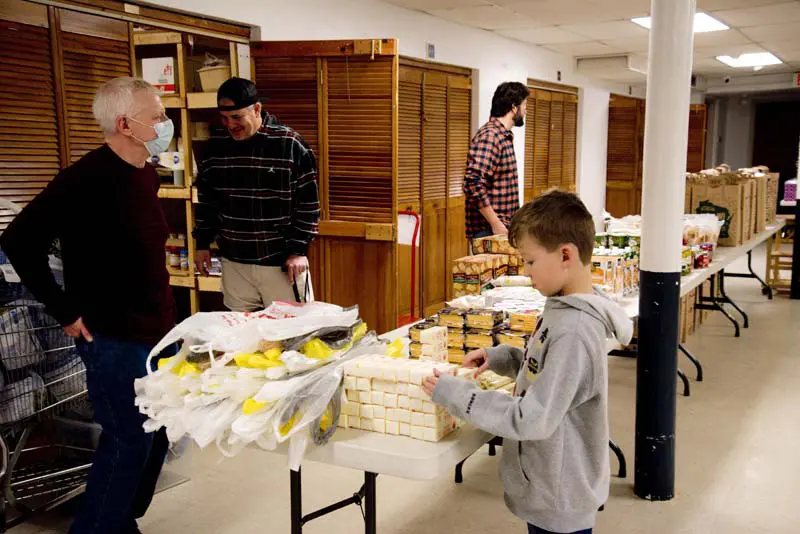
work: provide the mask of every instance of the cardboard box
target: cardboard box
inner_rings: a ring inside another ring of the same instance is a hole
[[[765,230],[768,223],[767,198],[769,176],[765,174],[765,175],[755,177],[756,187],[756,199],[754,215],[754,232],[759,233]]]
[[[176,93],[174,65],[174,57],[161,57],[159,58],[142,58],[142,78],[161,91],[165,93]]]
[[[707,213],[715,215],[725,222],[720,233],[719,246],[739,246],[743,241],[747,229],[743,225],[745,217],[745,189],[750,187],[744,183],[734,185],[722,184],[705,184],[692,184],[692,213]],[[750,217],[746,217],[749,224]]]
[[[767,217],[766,215],[767,225],[772,224],[776,221],[779,189],[779,181],[780,173],[766,173],[768,178],[766,202]]]

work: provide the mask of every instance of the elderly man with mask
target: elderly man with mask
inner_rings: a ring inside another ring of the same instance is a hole
[[[142,427],[144,419],[134,404],[134,380],[146,374],[146,359],[151,349],[174,325],[175,308],[165,264],[165,243],[168,237],[168,226],[157,195],[159,179],[155,169],[145,162],[148,157],[167,150],[173,134],[173,124],[166,116],[157,90],[141,79],[127,77],[110,80],[97,91],[92,110],[105,135],[105,143],[59,173],[48,186],[13,221],[0,240],[0,244],[27,287],[76,341],[77,349],[86,366],[89,396],[102,429],[82,506],[72,526],[70,533],[126,534],[139,532],[135,519],[143,516],[150,503],[168,447],[165,433],[145,433]],[[64,268],[65,290],[57,284],[48,266],[48,251],[56,238],[60,241]],[[110,244],[123,255],[111,264],[100,259],[99,251]]]
[[[200,162],[197,186],[199,201],[196,211],[197,269],[206,274],[210,265],[209,245],[216,239],[222,258],[222,289],[226,306],[233,311],[251,311],[269,306],[274,301],[293,301],[306,295],[309,246],[317,232],[320,210],[317,182],[317,166],[313,152],[295,130],[280,123],[263,109],[255,85],[249,80],[233,77],[221,85],[217,95],[219,112],[226,130],[212,136],[206,153]]]

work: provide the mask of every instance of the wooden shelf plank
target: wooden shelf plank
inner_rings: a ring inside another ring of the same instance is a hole
[[[192,289],[196,288],[195,287],[195,280],[187,274],[178,275],[170,274],[170,285],[178,287],[184,287]]]
[[[159,198],[166,199],[176,199],[189,200],[191,197],[191,192],[189,188],[181,187],[177,187],[163,186],[159,189],[158,194]]]
[[[134,32],[134,45],[137,46],[156,45],[177,44],[182,42],[182,34],[178,32],[148,31],[146,32]]]
[[[221,292],[221,277],[211,276],[197,276],[197,286],[200,291],[213,292]]]
[[[187,93],[187,107],[190,109],[213,109],[217,108],[216,92],[204,92],[202,93]]]
[[[184,102],[183,96],[179,94],[161,94],[161,100],[165,108],[170,109],[180,109],[185,107]]]

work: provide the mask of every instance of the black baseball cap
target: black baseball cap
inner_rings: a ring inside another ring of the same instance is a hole
[[[233,111],[245,108],[261,101],[259,97],[257,87],[252,81],[237,77],[232,77],[224,82],[219,88],[217,92],[218,109],[222,111]],[[228,99],[233,102],[233,105],[221,105],[222,99]]]

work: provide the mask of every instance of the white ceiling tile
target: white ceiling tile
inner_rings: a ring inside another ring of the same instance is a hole
[[[576,56],[589,56],[610,54],[619,52],[620,51],[598,41],[589,41],[587,42],[573,43],[553,44],[543,45],[548,49],[562,54]]]
[[[786,3],[732,10],[720,11],[713,13],[713,16],[732,27],[746,27],[800,21],[800,2],[793,1]]]
[[[777,57],[786,63],[791,63],[800,62],[800,45],[798,45],[798,48],[793,51],[788,51],[777,53]]]
[[[628,0],[624,1],[602,0],[491,0],[512,10],[553,25],[593,23],[614,20],[628,19],[639,16],[646,16],[649,12],[650,0]]]
[[[757,53],[769,51],[760,45],[753,43],[745,43],[741,44],[729,45],[713,47],[694,48],[694,58],[703,57],[714,58],[721,55],[737,56],[742,54],[751,53]]]
[[[420,10],[449,9],[461,7],[484,6],[488,6],[492,4],[487,0],[383,0],[389,3],[403,7]]]
[[[649,37],[638,37],[640,38],[617,39],[606,39],[602,40],[603,43],[615,49],[627,52],[647,53],[649,48]]]
[[[648,30],[630,21],[611,21],[592,24],[567,25],[561,26],[562,29],[597,40],[616,39],[643,37],[648,37]]]
[[[741,8],[747,8],[772,4],[784,3],[787,0],[697,0],[697,10],[702,11],[729,10]]]
[[[800,34],[800,22],[791,22],[791,23],[768,25],[741,29],[743,34],[755,41],[762,42],[770,39],[781,40],[796,39]]]
[[[586,37],[572,33],[556,27],[543,27],[541,28],[502,30],[497,33],[515,39],[529,43],[536,44],[554,44],[569,43],[586,42]]]
[[[796,39],[767,39],[759,43],[762,47],[773,53],[788,52],[794,51],[800,49],[800,40]]]
[[[706,48],[730,45],[746,44],[751,41],[737,30],[732,29],[723,31],[699,33],[694,34],[694,49]]]
[[[546,25],[529,17],[514,12],[508,9],[497,6],[476,6],[442,10],[426,9],[426,11],[432,15],[457,23],[478,28],[494,30],[499,29],[530,28]]]

